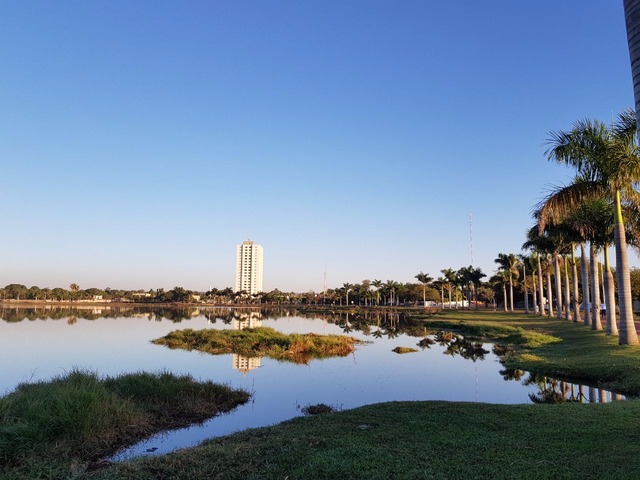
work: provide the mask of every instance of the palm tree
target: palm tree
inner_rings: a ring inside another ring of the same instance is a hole
[[[445,278],[441,276],[437,278],[437,279],[433,281],[432,286],[440,290],[441,298],[441,307],[444,308],[444,291],[446,282]]]
[[[360,285],[360,289],[362,293],[365,300],[365,307],[367,304],[367,300],[369,299],[370,293],[371,281],[367,279],[363,279]]]
[[[557,231],[546,229],[541,231],[538,226],[533,226],[527,233],[527,240],[522,246],[523,249],[531,249],[538,253],[538,260],[537,264],[539,277],[540,301],[540,315],[545,315],[545,311],[548,304],[548,316],[553,317],[553,298],[551,278],[551,271],[552,263],[550,260],[558,249],[558,238]],[[546,300],[544,297],[543,274],[546,274]],[[543,263],[541,259],[545,259]]]
[[[391,280],[387,280],[383,286],[385,290],[389,291],[389,301],[392,306],[393,304],[397,302],[396,295],[397,289],[398,289],[400,285],[398,282]]]
[[[495,286],[501,286],[503,293],[504,307],[504,311],[507,312],[508,310],[508,306],[507,289],[506,287],[509,282],[509,275],[507,271],[503,270],[498,270],[495,275],[491,277],[490,282]]]
[[[462,289],[463,293],[467,300],[467,305],[470,310],[471,306],[471,300],[470,275],[469,271],[470,267],[463,267],[458,270],[457,274],[458,282]],[[464,309],[464,303],[463,306]]]
[[[536,268],[539,260],[537,252],[531,252],[530,256],[525,254],[520,255],[520,259],[523,267],[523,283],[525,286],[525,312],[529,313],[530,308],[529,305],[527,292],[529,287],[531,288],[534,314],[538,314],[538,292]],[[531,273],[530,276],[531,280],[527,282],[526,271],[527,267]]]
[[[477,301],[478,299],[478,291],[480,284],[482,278],[487,276],[482,272],[481,268],[474,268],[470,266],[466,268],[467,276],[473,287],[473,299],[475,303],[475,308],[477,311],[478,307]]]
[[[499,253],[497,257],[494,262],[500,265],[499,269],[504,271],[508,273],[510,292],[510,310],[514,312],[513,284],[514,275],[517,279],[519,276],[519,272],[517,268],[519,261],[515,254],[507,254]]]
[[[577,261],[575,257],[575,250],[574,245],[572,245],[571,254],[572,277],[573,283],[572,282],[573,291],[573,322],[576,323],[578,322],[580,317],[579,306],[580,305],[579,298],[579,286],[577,266]]]
[[[530,262],[530,258],[525,255],[520,254],[522,255],[518,255],[519,263],[522,267],[523,277],[523,284],[522,284],[524,292],[524,300],[525,314],[529,314],[529,301],[528,288],[529,286],[527,282],[527,275],[526,270],[527,266]]]
[[[414,276],[423,286],[423,306],[426,307],[426,286],[432,282],[433,280],[434,279],[427,274],[420,271],[420,273]]]
[[[76,298],[78,293],[80,290],[80,286],[75,283],[71,283],[73,284],[70,284],[69,289],[71,290],[72,294],[72,298],[74,299]]]
[[[456,281],[457,274],[452,268],[448,268],[446,269],[442,269],[441,272],[443,274],[445,281],[444,285],[448,292],[449,308],[450,310],[452,307],[452,292],[454,288]]]
[[[383,285],[383,284],[382,280],[378,279],[374,279],[371,283],[372,286],[376,288],[377,303],[375,304],[379,305],[380,303],[380,291]]]
[[[640,180],[640,158],[635,140],[637,128],[635,115],[631,110],[627,110],[618,116],[617,122],[610,128],[598,121],[586,120],[575,122],[572,130],[568,132],[559,131],[550,133],[549,148],[547,154],[549,159],[575,167],[582,178],[570,185],[559,189],[548,198],[539,218],[541,226],[565,216],[568,211],[588,199],[596,197],[604,197],[610,199],[615,206],[614,223],[614,239],[616,255],[616,272],[618,279],[618,294],[620,313],[620,329],[619,344],[639,344],[633,318],[631,290],[626,238],[622,210],[622,197],[635,198],[639,195],[634,189],[634,184]]]
[[[605,290],[605,300],[607,320],[607,333],[611,335],[617,335],[618,331],[616,323],[615,304],[615,288],[609,262],[608,248],[613,240],[613,205],[603,198],[596,198],[579,206],[571,215],[569,219],[577,230],[594,245],[596,249],[603,248],[605,261],[603,272],[603,278]],[[592,328],[598,330],[602,328],[598,315],[592,312]],[[598,299],[594,292],[594,311],[599,308]],[[597,257],[591,261],[596,263],[596,266],[592,265],[592,271],[597,272]],[[595,285],[599,282],[599,278],[592,281]]]

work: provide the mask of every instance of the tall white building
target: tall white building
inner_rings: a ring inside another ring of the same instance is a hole
[[[263,291],[263,250],[262,246],[255,244],[250,239],[237,246],[236,257],[236,269],[235,292],[244,291],[250,294],[255,294]]]

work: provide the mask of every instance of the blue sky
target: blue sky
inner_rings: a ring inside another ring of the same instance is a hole
[[[519,253],[535,205],[551,186],[569,182],[573,172],[546,161],[544,143],[550,130],[569,129],[573,121],[586,117],[606,120],[634,103],[621,0],[449,1],[153,1],[3,1],[0,22],[0,140],[1,188],[0,285],[15,284],[140,289],[180,286],[197,290],[234,285],[235,245],[249,238],[265,247],[265,290],[322,291],[325,268],[329,288],[368,279],[411,281],[420,270],[437,277],[441,269],[470,265],[473,237],[473,263],[489,275],[494,272],[497,253]]]

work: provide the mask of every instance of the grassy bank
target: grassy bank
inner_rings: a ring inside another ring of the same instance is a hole
[[[185,329],[174,331],[161,338],[152,341],[153,343],[166,346],[173,349],[196,350],[214,355],[233,353],[249,357],[267,356],[274,359],[306,364],[313,359],[327,358],[333,356],[345,356],[351,353],[360,341],[352,337],[337,335],[296,334],[285,334],[268,327],[260,327],[251,329],[237,330],[216,330],[212,329],[200,330]]]
[[[458,332],[469,338],[478,338],[509,346],[503,359],[504,366],[543,374],[561,379],[566,379],[633,396],[640,396],[640,347],[618,345],[618,337],[607,336],[603,331],[592,331],[589,326],[562,320],[531,315],[483,311],[445,311],[424,317],[425,325],[432,330],[446,329]]]
[[[620,402],[612,404],[581,405],[577,404],[513,406],[438,402],[399,402],[373,405],[352,410],[296,419],[273,427],[249,431],[210,441],[202,446],[156,458],[143,459],[118,465],[87,477],[100,480],[123,479],[267,479],[465,479],[476,478],[509,479],[640,478],[640,424],[637,420],[640,410],[640,402]]]
[[[14,392],[0,399],[0,478],[63,478],[92,466],[91,462],[113,453],[122,447],[161,431],[202,421],[219,413],[231,410],[249,399],[248,393],[209,382],[200,383],[187,376],[177,376],[167,373],[156,374],[140,373],[100,379],[93,373],[75,371],[47,382],[19,385]]]

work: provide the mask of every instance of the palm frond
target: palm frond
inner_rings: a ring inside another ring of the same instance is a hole
[[[543,200],[536,207],[539,230],[543,231],[548,224],[558,224],[574,209],[586,201],[595,197],[600,197],[608,195],[611,191],[599,182],[587,181],[576,181],[576,182],[566,186],[559,187],[554,190]]]
[[[628,108],[619,114],[617,119],[612,128],[614,136],[630,144],[634,143],[637,130],[637,123],[635,111],[630,108]]]

